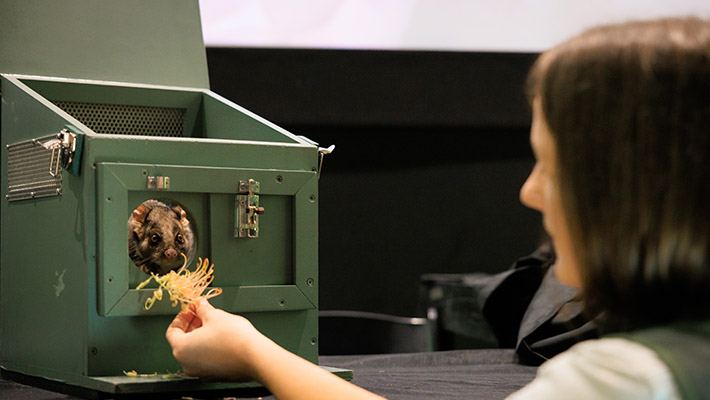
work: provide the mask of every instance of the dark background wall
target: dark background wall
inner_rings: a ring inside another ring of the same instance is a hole
[[[540,216],[519,204],[518,192],[533,164],[528,138],[530,111],[524,96],[524,80],[536,54],[494,53],[226,48],[207,48],[211,90],[298,135],[302,135],[326,147],[335,143],[336,151],[325,158],[320,183],[320,309],[350,309],[412,316],[418,312],[419,278],[422,273],[496,272],[508,268],[515,259],[534,250],[541,237]]]

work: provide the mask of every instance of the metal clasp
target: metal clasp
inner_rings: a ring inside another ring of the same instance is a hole
[[[334,144],[328,147],[329,148],[318,147],[319,157],[319,164],[317,174],[318,179],[320,179],[320,176],[322,168],[324,156],[333,152],[335,148]]]
[[[236,196],[235,203],[235,222],[234,237],[239,237],[256,238],[259,234],[259,215],[263,214],[265,209],[259,205],[259,194],[260,182],[250,179],[247,181],[239,180],[239,195]]]
[[[170,176],[146,176],[146,185],[147,189],[158,190],[170,190]]]
[[[41,146],[51,151],[51,155],[49,169],[49,174],[53,177],[59,176],[60,167],[67,168],[72,162],[76,150],[77,136],[67,129],[63,129],[53,138],[43,143],[36,139],[32,139],[33,143]]]

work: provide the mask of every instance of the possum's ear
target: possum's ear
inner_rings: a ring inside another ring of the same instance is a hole
[[[179,206],[175,206],[171,208],[177,215],[180,222],[183,226],[186,226],[190,224],[189,220],[187,219],[187,215],[185,211]]]
[[[141,204],[132,212],[132,217],[134,221],[134,225],[138,225],[139,226],[144,224],[145,223],[146,211],[145,207]]]

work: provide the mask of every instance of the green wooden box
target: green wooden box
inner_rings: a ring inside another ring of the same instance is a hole
[[[246,316],[261,331],[287,349],[317,364],[318,350],[318,146],[292,134],[205,89],[9,75],[2,75],[2,123],[1,288],[2,369],[114,394],[149,391],[207,390],[240,387],[236,384],[206,383],[162,374],[179,370],[163,333],[177,311],[166,298],[147,311],[143,306],[153,289],[134,289],[147,276],[133,265],[128,257],[126,223],[131,211],[144,200],[158,198],[182,204],[190,216],[197,238],[197,256],[208,257],[216,265],[213,286],[223,288],[223,293],[210,301],[217,307]],[[238,199],[249,179],[259,182],[259,199],[265,213],[259,216],[258,237],[239,237]],[[75,134],[74,152],[70,162],[71,149],[52,151],[47,145],[60,132]],[[128,378],[123,371],[161,374],[152,378]]]

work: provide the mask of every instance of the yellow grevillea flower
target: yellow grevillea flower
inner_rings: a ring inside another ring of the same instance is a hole
[[[155,302],[162,300],[163,288],[167,291],[174,308],[180,302],[184,311],[189,304],[197,304],[203,299],[208,299],[217,296],[222,293],[222,288],[211,288],[206,294],[202,294],[214,279],[213,270],[214,265],[209,263],[209,259],[204,259],[198,258],[197,268],[191,272],[187,267],[187,260],[185,255],[181,254],[185,260],[183,266],[176,271],[172,271],[161,276],[151,273],[151,276],[145,281],[138,285],[136,289],[140,289],[146,286],[151,280],[155,280],[159,284],[159,288],[153,292],[153,296],[147,299],[145,303],[145,310],[150,309]]]
[[[129,377],[153,377],[158,375],[157,372],[150,374],[140,374],[134,370],[130,370],[132,371],[123,371],[124,375],[128,376]]]

